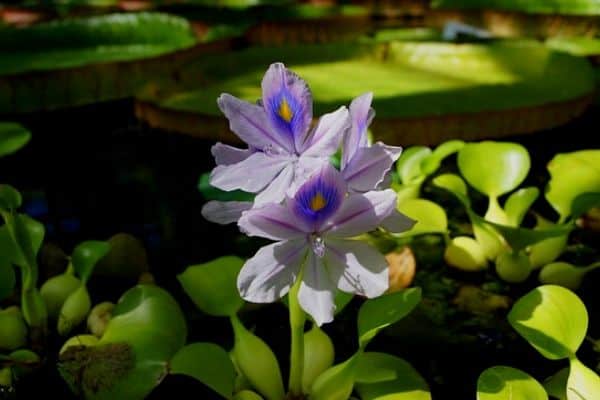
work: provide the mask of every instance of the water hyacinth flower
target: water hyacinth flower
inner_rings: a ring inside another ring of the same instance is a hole
[[[210,185],[225,191],[240,190],[257,194],[253,205],[258,206],[270,203],[278,203],[297,189],[311,173],[320,168],[338,148],[344,133],[349,127],[348,110],[343,106],[331,113],[322,116],[315,127],[311,129],[312,117],[312,97],[306,82],[280,63],[274,63],[268,69],[262,81],[262,100],[255,104],[248,103],[228,94],[222,94],[218,100],[219,107],[229,121],[231,130],[248,145],[248,149],[240,149],[219,143],[211,149],[217,164],[210,177]],[[223,223],[234,222],[242,211],[251,207],[249,203],[239,202],[230,204],[210,202],[202,212],[207,219]]]
[[[287,198],[284,204],[273,204],[244,212],[238,223],[241,230],[249,236],[258,236],[278,241],[260,249],[243,267],[238,277],[238,288],[243,298],[251,302],[264,303],[273,302],[285,295],[300,275],[302,279],[298,293],[299,304],[319,325],[332,321],[335,309],[334,300],[336,289],[372,298],[382,294],[388,289],[388,265],[383,255],[366,243],[351,238],[377,228],[396,207],[396,195],[393,190],[371,191],[364,193],[350,193],[341,173],[327,163],[303,184],[292,198]]]

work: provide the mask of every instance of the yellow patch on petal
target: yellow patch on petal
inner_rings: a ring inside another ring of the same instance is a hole
[[[322,193],[317,193],[311,200],[310,207],[312,210],[316,212],[321,210],[327,205],[327,201],[326,200],[321,194]]]
[[[278,113],[281,118],[285,121],[289,123],[291,121],[293,117],[293,113],[288,103],[285,99],[282,99],[280,104],[279,106]]]

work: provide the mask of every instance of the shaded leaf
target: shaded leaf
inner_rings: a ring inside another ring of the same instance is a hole
[[[87,241],[78,245],[73,251],[71,262],[77,274],[85,284],[90,277],[95,266],[110,250],[110,243],[103,241]]]
[[[532,377],[523,371],[511,367],[501,366],[495,366],[485,370],[479,377],[477,385],[477,400],[503,400],[516,399],[539,400],[547,400],[548,396],[545,391],[542,385]]]
[[[8,122],[0,122],[0,157],[2,157],[14,153],[27,144],[31,138],[31,133],[19,124]]]

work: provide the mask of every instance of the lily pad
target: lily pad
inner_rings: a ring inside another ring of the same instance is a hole
[[[373,127],[375,135],[392,144],[431,143],[439,142],[445,137],[476,138],[534,131],[562,124],[581,112],[591,100],[594,87],[593,70],[586,60],[550,50],[542,44],[531,42],[500,42],[487,45],[407,42],[394,41],[380,44],[360,44],[312,45],[252,48],[213,57],[208,55],[195,63],[191,63],[181,71],[181,85],[179,89],[166,87],[159,91],[160,97],[144,94],[137,105],[137,115],[152,125],[196,135],[226,140],[234,139],[214,100],[224,91],[249,101],[260,98],[260,83],[266,67],[274,61],[281,61],[309,82],[314,98],[315,116],[332,111],[340,104],[349,104],[353,98],[367,91],[374,91],[374,107],[377,113]]]
[[[76,18],[47,22],[24,28],[0,28],[0,112],[18,112],[82,104],[90,102],[130,96],[150,78],[159,76],[167,71],[163,56],[174,51],[188,48],[197,42],[189,23],[181,18],[159,13],[137,13],[133,14],[114,14],[84,18]],[[140,66],[141,60],[153,61],[153,65]]]

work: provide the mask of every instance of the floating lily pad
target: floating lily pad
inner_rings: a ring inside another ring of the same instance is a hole
[[[377,113],[373,126],[374,134],[389,143],[436,143],[448,137],[472,139],[535,131],[562,124],[581,113],[591,100],[594,87],[593,70],[586,60],[550,50],[542,44],[530,42],[482,44],[466,44],[392,42],[383,44],[325,45],[290,46],[283,48],[253,48],[216,57],[207,56],[202,61],[189,65],[181,74],[183,91],[165,87],[158,96],[147,95],[137,105],[137,116],[155,126],[214,139],[227,140],[233,138],[214,100],[224,91],[250,101],[260,98],[260,83],[265,70],[274,61],[283,61],[310,84],[314,98],[315,116],[333,110],[341,104],[349,104],[354,97],[368,91],[374,91],[374,107]],[[213,83],[199,88],[206,79]]]
[[[600,15],[600,3],[596,0],[554,0],[550,1],[546,0],[488,0],[484,2],[480,0],[432,0],[432,6],[438,8],[469,9],[495,9],[527,13],[559,14],[576,15]]]
[[[149,79],[167,71],[168,61],[164,58],[166,54],[193,46],[197,41],[188,22],[181,18],[159,13],[138,13],[134,14],[116,14],[86,18],[77,18],[53,21],[24,28],[0,28],[0,112],[19,112],[81,104],[133,95],[136,89]]]

